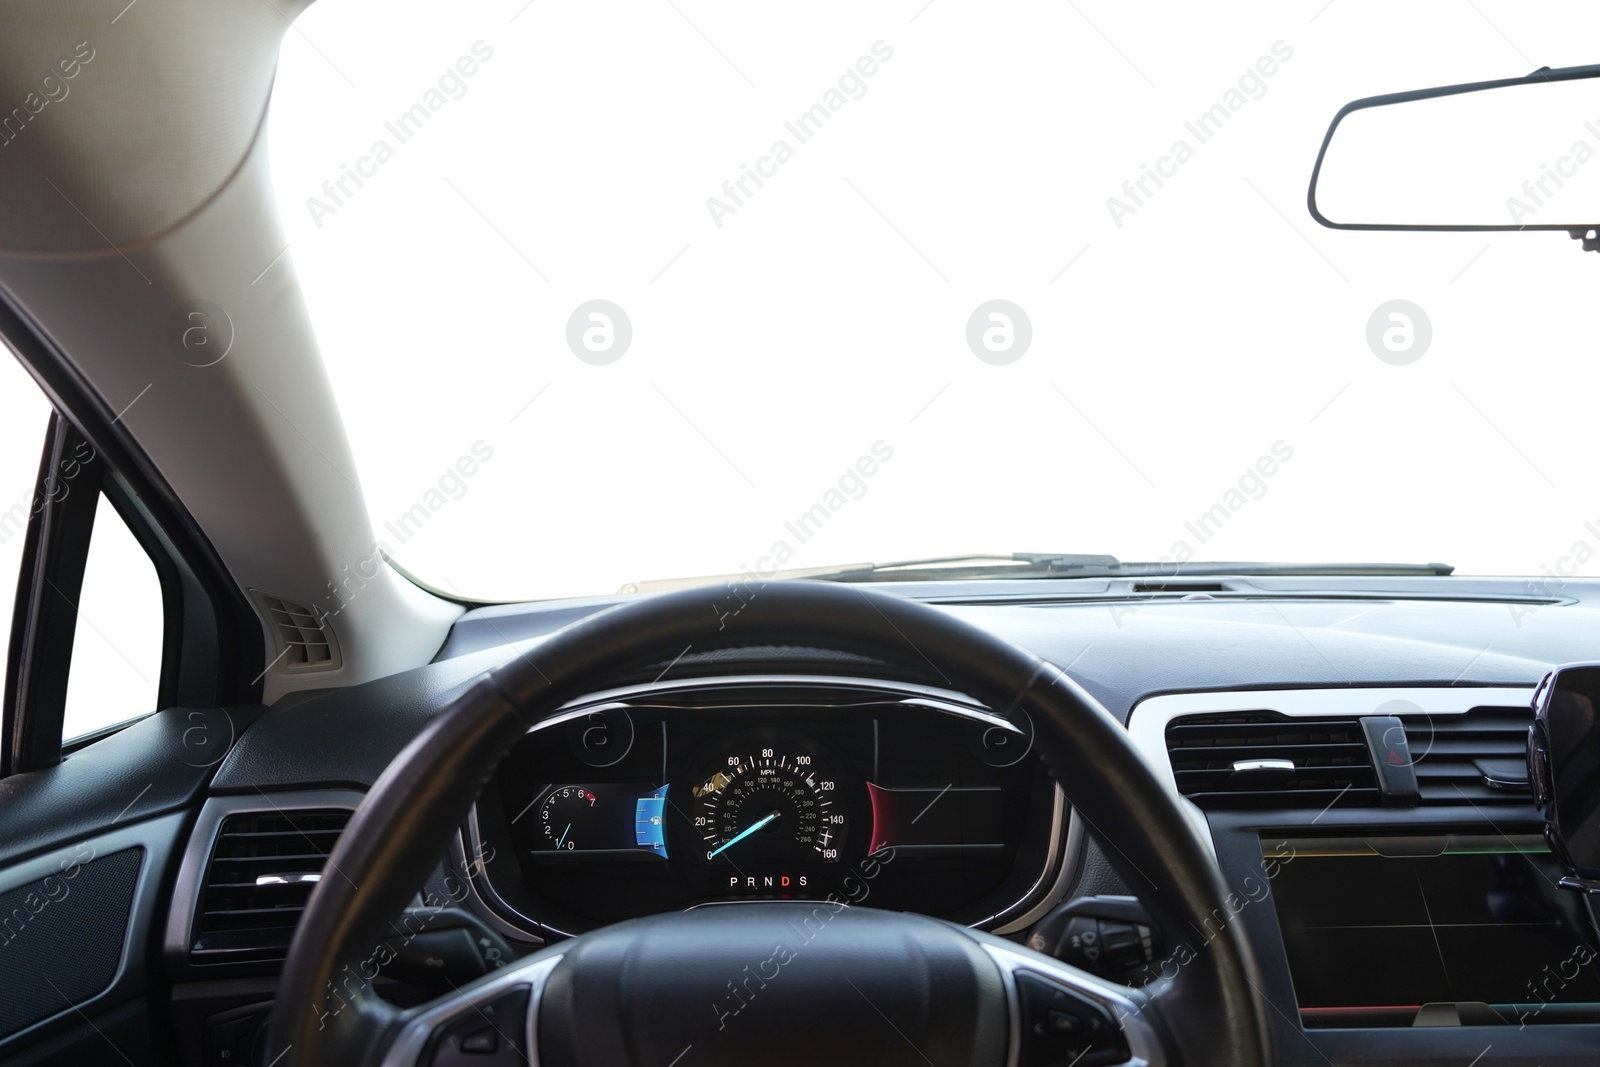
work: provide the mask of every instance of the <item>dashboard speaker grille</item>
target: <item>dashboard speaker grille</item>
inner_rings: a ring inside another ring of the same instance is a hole
[[[1477,803],[1531,802],[1526,766],[1527,737],[1534,718],[1530,707],[1480,707],[1459,715],[1403,716],[1407,742],[1416,771],[1421,804],[1430,805]]]
[[[1167,750],[1180,794],[1207,808],[1373,806],[1380,802],[1380,789],[1370,753],[1358,718],[1326,719],[1290,718],[1268,711],[1185,716],[1171,721],[1166,730]]]
[[[121,962],[134,891],[144,854],[142,849],[131,848],[67,867],[40,880],[0,894],[0,1038],[13,1034],[43,1019],[68,1010],[103,992],[112,982]]]
[[[206,869],[193,929],[190,953],[192,961],[200,964],[282,960],[312,890],[322,877],[327,859],[352,814],[343,808],[239,813],[227,816],[221,823]]]

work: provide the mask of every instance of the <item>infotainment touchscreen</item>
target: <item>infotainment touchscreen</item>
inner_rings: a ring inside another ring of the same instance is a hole
[[[1271,887],[1302,1019],[1307,1027],[1509,1024],[1520,1025],[1600,1021],[1600,942],[1586,897],[1555,885],[1562,871],[1539,837],[1478,835],[1263,838],[1263,855],[1274,873]]]

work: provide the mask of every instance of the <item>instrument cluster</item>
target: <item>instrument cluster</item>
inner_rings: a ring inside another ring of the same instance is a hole
[[[837,899],[993,927],[1022,918],[1054,888],[1064,855],[1064,801],[1031,750],[1032,728],[1021,711],[1004,718],[958,696],[848,680],[777,682],[698,682],[598,697],[524,738],[501,766],[469,827],[483,864],[484,901],[513,925],[544,938],[580,932],[623,919],[721,901],[756,899]]]

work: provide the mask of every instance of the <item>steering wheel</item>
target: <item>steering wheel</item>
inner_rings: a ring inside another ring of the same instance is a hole
[[[737,613],[718,609],[726,590],[693,589],[640,599],[576,622],[489,674],[436,718],[391,763],[359,806],[327,862],[343,876],[320,881],[294,934],[272,1014],[266,1061],[279,1067],[523,1062],[518,1046],[545,1067],[699,1067],[705,1063],[991,1065],[1053,1062],[1161,1064],[1206,1063],[1261,1067],[1269,1062],[1269,1035],[1252,950],[1224,904],[1228,889],[1196,831],[1133,747],[1123,726],[1062,670],[945,612],[912,600],[842,584],[784,581],[754,585]],[[697,649],[792,644],[855,653],[942,674],[954,689],[997,709],[1025,708],[1034,723],[1034,746],[1076,810],[1107,844],[1107,859],[1144,902],[1171,953],[1154,981],[1139,989],[1111,983],[1000,938],[927,917],[831,904],[739,903],[627,921],[545,948],[432,1003],[402,1011],[371,991],[379,949],[466,817],[500,760],[532,726],[562,716],[562,706],[633,670]],[[480,1035],[470,1048],[460,1048],[468,1030]]]

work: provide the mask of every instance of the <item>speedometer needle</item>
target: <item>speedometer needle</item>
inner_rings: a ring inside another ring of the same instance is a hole
[[[711,852],[707,858],[714,858],[725,850],[779,818],[781,811],[774,811],[758,820],[750,826]]]

